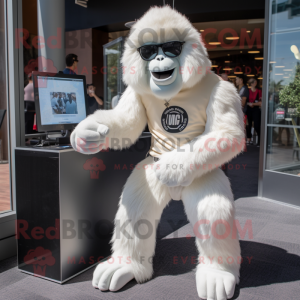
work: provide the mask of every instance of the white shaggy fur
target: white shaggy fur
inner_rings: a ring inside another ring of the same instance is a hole
[[[130,147],[138,138],[145,127],[147,122],[146,112],[138,94],[129,86],[123,94],[117,106],[112,110],[97,110],[94,114],[89,116],[82,122],[77,125],[71,136],[71,144],[76,150],[85,154],[91,154],[97,152],[102,149],[107,148],[120,149]],[[101,139],[93,135],[92,130],[96,131],[99,126],[99,123],[106,125],[109,130],[103,132]]]
[[[219,167],[242,151],[244,134],[243,127],[243,118],[239,96],[233,86],[229,82],[219,81],[212,91],[206,111],[207,121],[204,133],[189,143],[182,146],[180,150],[169,152],[162,155],[160,160],[154,164],[153,160],[150,156],[139,164],[146,167],[133,170],[124,188],[115,220],[115,230],[112,240],[113,260],[98,265],[94,273],[93,286],[103,290],[117,291],[134,277],[139,283],[150,279],[153,271],[151,258],[154,254],[156,225],[164,208],[173,196],[183,201],[188,218],[194,227],[197,247],[200,253],[199,264],[196,271],[196,284],[199,297],[218,300],[229,298],[233,295],[235,284],[239,282],[239,268],[240,248],[238,240],[233,238],[231,233],[234,229],[234,203],[229,181]],[[162,8],[156,7],[152,8],[132,27],[121,62],[125,68],[124,81],[128,86],[117,107],[108,111],[98,111],[79,124],[72,134],[71,141],[74,148],[82,153],[89,154],[99,151],[100,144],[105,142],[105,146],[117,149],[128,147],[137,140],[147,121],[147,113],[141,100],[143,95],[151,93],[145,72],[147,64],[141,58],[136,49],[145,42],[152,41],[150,34],[144,34],[142,43],[139,39],[139,34],[146,28],[151,28],[158,38],[157,42],[180,40],[185,42],[180,58],[180,65],[193,71],[183,73],[183,89],[191,88],[205,76],[205,70],[211,66],[199,33],[184,16],[167,6]],[[230,234],[226,235],[225,228],[222,224],[213,229],[213,224],[220,220],[229,226]],[[151,236],[144,237],[149,232],[149,226],[153,228]],[[170,168],[174,163],[184,168]],[[203,73],[197,72],[197,67],[202,67]],[[210,236],[204,239],[198,234]],[[198,224],[205,219],[207,224]],[[119,229],[125,224],[124,230]],[[117,144],[115,139],[120,139]],[[125,138],[126,142],[121,141]]]
[[[186,17],[176,11],[171,9],[168,5],[164,7],[153,7],[132,27],[128,39],[125,44],[125,50],[122,59],[122,64],[124,68],[124,72],[123,79],[126,84],[134,88],[136,92],[145,93],[151,93],[145,74],[148,63],[141,58],[137,50],[138,47],[142,46],[141,42],[145,43],[155,41],[162,43],[169,41],[179,40],[185,43],[180,58],[180,65],[186,70],[191,70],[183,72],[182,76],[183,82],[183,88],[190,88],[200,81],[205,74],[206,70],[210,69],[211,63],[207,56],[207,52],[202,42],[200,33],[193,27]],[[202,66],[202,72],[198,72],[198,66]]]
[[[205,130],[199,137],[170,153],[161,154],[161,159],[155,164],[157,165],[156,172],[158,177],[161,181],[169,186],[184,186],[188,185],[196,178],[211,170],[219,167],[230,160],[242,151],[244,147],[243,112],[242,114],[240,99],[233,85],[230,82],[220,81],[214,88],[206,111],[207,119]],[[182,165],[183,169],[178,168],[174,170],[171,166],[175,163],[177,165]]]
[[[153,157],[148,157],[139,163],[140,167],[135,169],[128,179],[121,197],[117,214],[115,220],[115,229],[112,241],[114,263],[105,262],[99,265],[95,271],[92,285],[102,290],[116,290],[114,286],[106,285],[102,284],[105,278],[100,279],[103,270],[110,267],[118,269],[127,268],[134,276],[139,283],[149,280],[152,276],[153,271],[151,258],[154,254],[157,222],[160,218],[163,209],[171,199],[167,187],[158,180],[153,169]],[[149,237],[143,238],[144,235],[148,233],[150,227],[143,224],[142,220],[146,220],[152,225],[153,231]],[[119,231],[124,224],[128,224],[124,228],[125,232]],[[142,222],[138,227],[138,222]]]

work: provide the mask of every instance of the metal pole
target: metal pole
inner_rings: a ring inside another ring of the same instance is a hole
[[[39,51],[39,71],[56,72],[65,69],[65,0],[38,0],[38,34],[40,38],[39,43],[40,44]]]
[[[268,140],[267,123],[269,94],[268,92],[269,78],[269,60],[270,54],[269,56],[270,46],[269,48],[270,42],[270,0],[266,0],[265,5],[265,15],[264,38],[264,54],[263,77],[262,102],[261,112],[262,110],[261,119],[261,135],[260,146],[259,165],[259,169],[258,192],[258,196],[261,197],[263,196],[263,180],[265,165],[266,153],[268,145]]]

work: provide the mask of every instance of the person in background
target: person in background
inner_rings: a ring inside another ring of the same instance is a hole
[[[66,107],[65,107],[66,105],[64,100],[63,97],[62,93],[58,93],[58,98],[57,102],[58,104],[58,108],[61,114],[65,114],[66,112]]]
[[[228,75],[225,73],[223,73],[219,76],[225,81],[229,81]]]
[[[66,57],[66,67],[63,72],[65,74],[76,75],[75,70],[77,68],[78,60],[78,56],[75,54],[68,54]]]
[[[252,122],[254,122],[254,128],[258,136],[258,140],[257,147],[259,147],[260,143],[260,139],[261,117],[261,113],[260,106],[261,108],[262,91],[256,87],[257,85],[257,79],[252,77],[249,81],[250,86],[249,95],[249,102],[246,104],[248,105],[247,110],[248,125],[247,128],[247,144],[251,143],[252,133],[251,134],[252,126]]]
[[[75,103],[77,103],[76,98],[76,93],[71,93],[71,98],[74,102],[75,100]]]
[[[69,96],[69,100],[67,100],[65,108],[66,112],[66,114],[78,114],[76,99],[75,95],[73,94],[68,94]]]
[[[30,73],[26,76],[28,76],[28,80],[29,82],[25,88],[24,89],[24,100],[27,101],[34,101],[34,90],[33,86],[32,73]]]
[[[62,95],[61,98],[63,101],[65,105],[68,100],[66,96],[66,93],[62,92],[61,95]]]
[[[64,102],[65,104],[67,102],[66,93],[64,92],[61,93],[61,98]]]
[[[244,75],[242,74],[238,74],[235,79],[235,83],[237,87],[238,92],[241,99],[241,104],[244,115],[244,128],[245,134],[246,136],[247,117],[246,110],[248,106],[247,107],[247,103],[249,98],[249,90],[247,85],[245,84],[246,80]]]
[[[97,110],[99,109],[100,108],[98,107],[103,105],[103,100],[95,94],[96,88],[93,84],[92,82],[91,84],[87,84],[87,96],[88,110],[87,115],[92,114]]]
[[[24,93],[25,113],[25,134],[29,134],[34,133],[33,127],[34,123],[34,113],[35,115],[34,107],[34,90],[33,86],[32,73],[30,73],[26,76],[28,76],[28,80],[29,82],[24,89]]]
[[[249,90],[247,85],[246,84],[245,76],[243,74],[240,74],[236,75],[236,84],[238,91],[239,94],[241,98],[241,104],[244,112],[245,112],[246,104],[249,98]]]
[[[55,114],[60,114],[58,102],[58,94],[54,92],[53,91],[53,96],[51,100],[52,113]]]

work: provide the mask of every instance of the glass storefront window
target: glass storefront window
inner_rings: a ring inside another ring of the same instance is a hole
[[[124,89],[122,81],[122,70],[120,60],[121,60],[123,45],[123,38],[119,38],[103,46],[104,50],[105,76],[106,74],[105,87],[104,85],[105,91],[104,108],[109,109],[114,108],[119,99],[117,99],[122,93]]]
[[[1,104],[5,104],[0,101],[0,214],[7,211],[11,210],[10,189],[10,172],[8,156],[8,135],[7,120],[6,111]],[[6,97],[3,97],[3,100],[6,100]]]
[[[10,187],[10,175],[9,152],[9,131],[7,119],[8,118],[7,105],[7,98],[6,83],[7,85],[5,62],[6,57],[5,52],[6,43],[5,40],[5,28],[4,7],[3,3],[0,3],[0,64],[2,67],[0,70],[0,218],[2,213],[11,210]]]
[[[234,84],[236,83],[236,76],[243,74],[248,82],[254,76],[257,80],[257,88],[261,89],[263,80],[262,74],[263,72],[263,61],[264,51],[263,47],[264,35],[264,19],[250,19],[246,20],[222,21],[213,22],[193,23],[194,27],[200,31],[201,35],[209,56],[212,62],[212,71],[219,75],[223,74],[228,80]]]
[[[258,81],[257,87],[261,90],[263,81],[263,61],[264,51],[263,47],[264,35],[264,19],[249,19],[245,20],[239,20],[193,23],[193,26],[201,33],[202,39],[208,52],[208,55],[212,62],[212,71],[219,75],[223,74],[226,75],[229,81],[235,84],[236,75],[240,74],[244,74],[247,81],[254,77],[256,77]],[[128,35],[128,31],[108,33],[111,40],[115,40],[121,36],[125,37]]]
[[[267,140],[266,169],[274,171],[287,173],[300,176],[300,51],[300,1],[286,1],[278,0],[271,3],[270,38],[269,69],[268,96],[267,135]]]

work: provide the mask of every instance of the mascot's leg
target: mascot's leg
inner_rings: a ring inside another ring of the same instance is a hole
[[[153,272],[152,261],[152,256],[154,255],[156,235],[156,228],[162,212],[164,208],[171,199],[168,188],[157,179],[154,172],[154,163],[152,157],[148,157],[137,165],[127,181],[124,188],[120,201],[118,211],[115,218],[115,228],[112,240],[113,245],[112,247],[113,253],[111,258],[107,261],[99,264],[95,270],[93,277],[93,286],[102,290],[106,290],[117,291],[134,278],[140,283],[145,281],[151,278]]]
[[[220,169],[217,169],[199,178],[195,179],[191,185],[183,189],[182,197],[187,215],[193,227],[196,238],[196,244],[199,251],[199,262],[196,272],[196,284],[199,297],[205,299],[215,299],[219,300],[228,299],[232,297],[234,293],[235,286],[239,281],[239,272],[241,260],[240,251],[240,247],[235,228],[234,217],[234,203],[229,181],[228,179]]]

